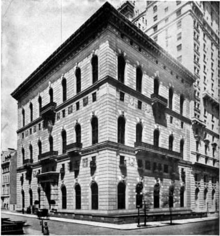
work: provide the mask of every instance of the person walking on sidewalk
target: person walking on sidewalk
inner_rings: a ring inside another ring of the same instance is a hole
[[[43,235],[49,235],[49,229],[46,221],[43,227]]]

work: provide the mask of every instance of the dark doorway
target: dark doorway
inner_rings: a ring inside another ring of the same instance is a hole
[[[75,187],[75,197],[76,209],[81,209],[81,188],[79,184],[78,183]]]
[[[98,186],[96,182],[93,182],[91,186],[92,198],[92,209],[96,210],[97,208],[98,210]]]
[[[118,184],[118,209],[125,209],[125,198],[126,194],[125,193],[126,188],[125,183],[121,182]]]

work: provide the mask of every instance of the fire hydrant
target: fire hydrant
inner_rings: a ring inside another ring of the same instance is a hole
[[[48,222],[45,222],[43,228],[43,235],[49,235],[49,229],[47,223]]]

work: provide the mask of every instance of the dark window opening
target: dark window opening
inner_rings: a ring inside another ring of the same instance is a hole
[[[158,95],[159,93],[159,80],[158,79],[154,79],[154,94]]]
[[[157,129],[155,130],[154,131],[154,146],[159,147],[159,130]]]
[[[23,126],[25,126],[25,111],[26,110],[22,109],[22,116]]]
[[[125,193],[126,187],[124,183],[122,182],[121,181],[118,185],[118,209],[125,209],[125,201],[126,197]]]
[[[33,160],[33,146],[31,145],[29,146],[30,156],[30,160]]]
[[[92,71],[93,85],[98,79],[98,58],[95,54],[92,59]]]
[[[62,85],[63,95],[63,101],[64,103],[67,99],[67,87],[66,80],[65,77],[62,81]]]
[[[22,161],[24,164],[25,156],[25,151],[23,147],[22,149]]]
[[[126,95],[122,92],[120,92],[120,101],[124,101],[124,97]]]
[[[78,183],[75,187],[75,203],[76,205],[75,204],[76,209],[81,209],[81,188],[79,184]]]
[[[80,109],[80,105],[78,101],[76,104],[76,110],[79,110]]]
[[[183,109],[184,101],[184,97],[181,93],[180,100],[180,114],[183,115]]]
[[[33,204],[33,193],[31,188],[29,191],[30,202],[30,206],[34,205]]]
[[[67,195],[66,188],[64,185],[61,189],[62,195],[62,209],[66,209],[67,207]]]
[[[81,69],[78,67],[76,70],[75,74],[76,78],[76,93],[82,92],[81,91]]]
[[[39,109],[39,115],[40,117],[40,113],[42,106],[42,99],[40,95],[38,99]]]
[[[50,134],[49,141],[49,149],[51,153],[53,150],[53,138]]]
[[[50,88],[49,93],[50,99],[50,103],[54,102],[53,101],[53,90],[54,89]]]
[[[173,142],[174,138],[173,135],[170,135],[169,138],[169,150],[173,150]]]
[[[122,83],[124,83],[125,69],[125,65],[126,65],[124,57],[121,55],[119,55],[118,58],[118,80]]]
[[[141,111],[142,107],[142,102],[138,100],[138,109],[140,109]]]
[[[92,127],[92,144],[94,144],[98,143],[98,118],[94,116],[92,119],[91,123]]]
[[[41,155],[42,153],[42,144],[40,140],[38,142],[38,154]]]
[[[154,189],[154,208],[159,208],[160,206],[160,186],[157,182],[157,184],[155,184]]]
[[[91,203],[92,201],[92,208],[93,210],[97,210],[98,208],[98,186],[96,182],[93,182],[91,186],[91,191],[92,199]]]
[[[173,88],[170,88],[169,91],[169,108],[172,109],[173,101]]]
[[[142,73],[143,75],[141,68],[139,67],[137,67],[136,72],[136,89],[138,92],[142,92]]]
[[[118,119],[118,143],[124,144],[125,142],[125,118],[122,116],[121,115]]]
[[[95,102],[97,100],[96,93],[95,91],[92,95],[92,101]]]
[[[180,152],[183,157],[184,151],[184,140],[182,138],[180,141]]]
[[[76,143],[79,143],[77,144],[81,143],[81,128],[80,124],[78,124],[75,126],[76,138]]]
[[[184,192],[185,190],[183,185],[180,189],[180,207],[184,207]]]
[[[62,153],[65,154],[66,152],[67,139],[67,135],[65,130],[63,130],[61,134],[62,138]]]
[[[142,124],[140,123],[139,122],[136,126],[136,142],[138,143],[142,142]]]
[[[29,106],[30,110],[30,122],[34,121],[33,120],[33,105],[34,104],[30,103],[30,108]]]

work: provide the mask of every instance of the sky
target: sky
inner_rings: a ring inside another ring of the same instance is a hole
[[[1,81],[1,151],[10,148],[17,148],[17,101],[10,95],[24,80],[72,34],[94,13],[107,1],[103,0],[1,0],[1,7]],[[115,8],[119,7],[122,1],[118,0],[108,0]]]

